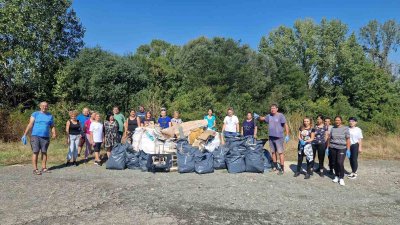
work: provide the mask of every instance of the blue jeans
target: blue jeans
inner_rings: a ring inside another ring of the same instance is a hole
[[[224,137],[227,138],[235,137],[239,136],[237,132],[232,132],[224,131]]]

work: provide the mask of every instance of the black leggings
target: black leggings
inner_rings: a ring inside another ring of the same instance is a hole
[[[314,144],[312,145],[313,151],[313,163],[314,165],[316,154],[316,153],[318,154],[319,168],[319,170],[322,170],[324,167],[324,160],[325,156],[326,144],[324,143],[317,143],[319,144]]]
[[[298,155],[297,172],[301,172],[301,168],[303,160],[303,159],[305,156],[304,151],[302,151],[298,147],[298,151],[301,151],[301,153],[302,154],[298,154]],[[307,173],[310,173],[311,171],[311,167],[312,169],[313,163],[315,161],[310,162],[310,161],[306,159],[307,165]]]
[[[340,149],[330,148],[329,151],[331,152],[332,156],[332,164],[334,168],[335,172],[335,175],[342,179],[344,178],[344,171],[345,173],[344,165],[344,161],[346,156],[345,151],[346,153],[346,149]]]
[[[350,150],[351,154],[349,161],[350,159],[350,163],[351,167],[353,173],[356,173],[358,168],[358,155],[359,147],[359,143],[355,143],[357,144],[353,144],[350,146]]]

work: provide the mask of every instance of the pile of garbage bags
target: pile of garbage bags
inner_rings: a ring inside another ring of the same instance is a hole
[[[176,155],[178,168],[177,169],[179,173],[194,173],[203,174],[212,173],[216,170],[221,169],[227,169],[229,173],[240,173],[245,172],[262,173],[269,168],[271,168],[271,158],[268,151],[263,149],[266,140],[257,140],[252,137],[243,137],[241,136],[226,138],[225,143],[218,132],[204,129],[207,124],[202,121],[191,121],[182,124],[181,126],[169,128],[163,130],[159,127],[155,126],[151,127],[141,127],[136,129],[132,137],[132,143],[118,144],[112,148],[111,155],[106,164],[106,168],[116,170],[131,169],[135,170],[150,171],[156,167],[152,164],[155,155],[168,155],[164,162],[168,172],[172,164],[172,155]]]
[[[195,172],[199,174],[212,173],[216,169],[227,169],[229,173],[240,173],[245,172],[262,173],[267,169],[271,167],[269,152],[264,150],[264,147],[266,140],[257,140],[251,137],[233,137],[226,140],[226,144],[217,146],[212,152],[206,149],[201,150],[197,147],[190,145],[188,141],[183,139],[178,141],[177,146],[178,170],[179,173],[186,173]]]

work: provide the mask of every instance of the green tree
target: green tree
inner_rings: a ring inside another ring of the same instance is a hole
[[[67,0],[58,1],[54,0],[10,0],[6,1],[1,1],[0,15],[0,89],[2,94],[0,97],[0,102],[6,105],[15,106],[28,100],[37,99],[44,100],[52,100],[52,90],[55,83],[54,73],[64,65],[65,61],[76,56],[83,46],[83,40],[84,30],[75,12],[71,7],[71,1]]]

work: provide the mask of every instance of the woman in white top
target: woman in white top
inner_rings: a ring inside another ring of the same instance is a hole
[[[91,124],[89,129],[90,133],[90,142],[94,148],[95,156],[95,160],[94,164],[97,165],[101,166],[101,161],[99,156],[104,137],[104,133],[103,124],[99,121],[101,121],[101,117],[99,113],[96,113],[95,118],[95,119]]]
[[[234,112],[232,108],[228,108],[227,115],[224,119],[224,123],[223,125],[222,132],[223,132],[225,137],[234,137],[238,135],[239,129],[239,122],[238,117],[234,115]]]
[[[351,144],[350,149],[350,163],[352,171],[352,172],[348,177],[349,179],[353,179],[357,178],[358,160],[358,154],[362,152],[362,141],[363,137],[362,130],[358,127],[357,126],[357,119],[354,117],[350,117],[349,120],[349,124],[350,140]]]

